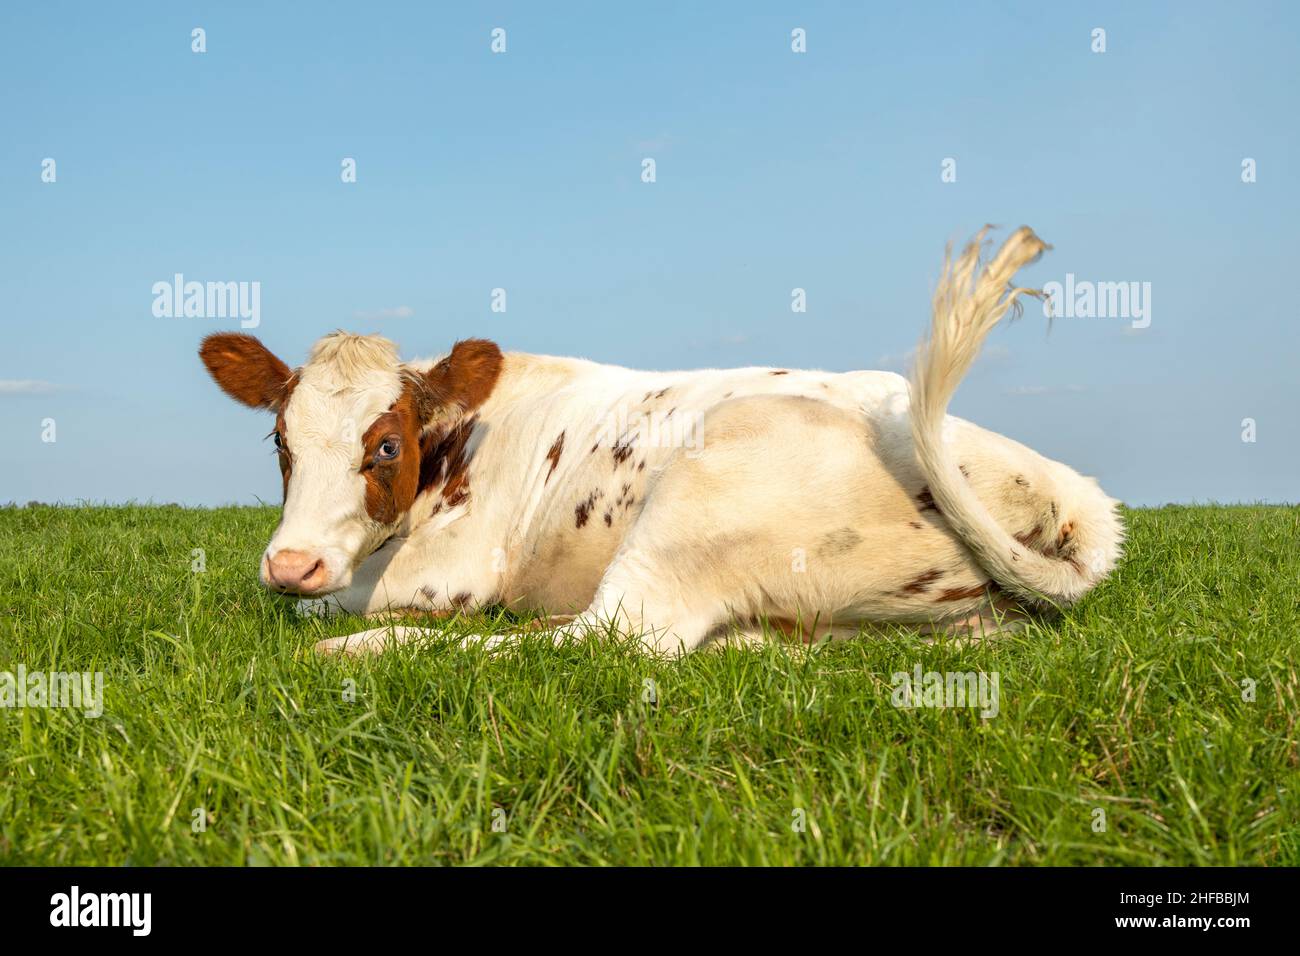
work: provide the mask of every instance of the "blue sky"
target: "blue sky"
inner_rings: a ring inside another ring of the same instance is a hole
[[[0,501],[277,502],[280,478],[263,437],[272,421],[223,397],[194,356],[204,333],[239,327],[238,319],[154,317],[152,285],[182,272],[188,280],[261,282],[260,338],[292,365],[318,336],[336,328],[388,334],[411,357],[443,351],[458,337],[489,336],[508,349],[575,355],[646,368],[759,365],[900,369],[924,326],[944,244],[989,223],[1031,225],[1056,248],[1023,276],[1028,281],[1151,282],[1150,327],[1119,318],[1026,318],[996,331],[952,410],[1096,476],[1125,502],[1300,500],[1300,320],[1293,290],[1300,208],[1300,7],[1294,4],[1043,4],[1039,3],[269,4],[4,4],[0,16]],[[507,289],[508,311],[490,311],[491,289]],[[808,312],[790,312],[794,287],[807,289]],[[792,29],[807,30],[807,53],[791,52]],[[357,183],[340,181],[343,158],[356,159]],[[207,53],[191,52],[192,28],[206,30]],[[489,50],[494,27],[506,29],[506,53]],[[641,182],[643,158],[655,158],[657,182]],[[1242,183],[1242,159],[1256,160],[1257,182]],[[43,159],[55,159],[57,182],[41,182]],[[1242,442],[1242,419],[1255,419],[1257,441]],[[956,182],[941,182],[941,163],[956,159]],[[1091,51],[1096,27],[1106,29],[1106,52]],[[44,419],[54,419],[56,441],[42,441]]]

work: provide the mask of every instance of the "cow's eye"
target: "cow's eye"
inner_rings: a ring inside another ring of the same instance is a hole
[[[287,450],[280,432],[277,430],[272,433],[272,435],[275,447],[278,452],[286,452]]]
[[[396,458],[400,450],[400,439],[396,437],[387,437],[377,450],[374,457],[378,461],[384,461]]]

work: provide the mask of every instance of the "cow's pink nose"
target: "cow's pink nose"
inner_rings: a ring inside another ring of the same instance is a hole
[[[268,585],[280,590],[301,594],[310,594],[321,590],[328,584],[329,574],[324,561],[313,554],[301,551],[285,549],[277,552],[266,559],[264,577]]]

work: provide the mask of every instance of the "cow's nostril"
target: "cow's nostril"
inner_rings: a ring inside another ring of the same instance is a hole
[[[284,549],[268,557],[265,563],[265,578],[268,585],[283,591],[302,593],[311,593],[324,587],[328,582],[328,570],[323,560],[313,555],[300,551]]]
[[[305,589],[313,590],[324,584],[327,576],[325,566],[323,561],[318,559],[301,579],[300,583]]]

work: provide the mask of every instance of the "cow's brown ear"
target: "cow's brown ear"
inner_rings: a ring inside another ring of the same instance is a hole
[[[210,374],[223,391],[236,400],[251,407],[272,410],[278,410],[288,396],[292,371],[254,336],[236,333],[218,333],[207,336],[201,344],[199,355]]]
[[[499,376],[503,360],[501,351],[495,343],[482,339],[468,339],[456,343],[448,356],[433,366],[425,376],[426,392],[420,404],[421,417],[425,422],[450,406],[458,406],[462,412],[469,412],[483,404],[491,393]]]

